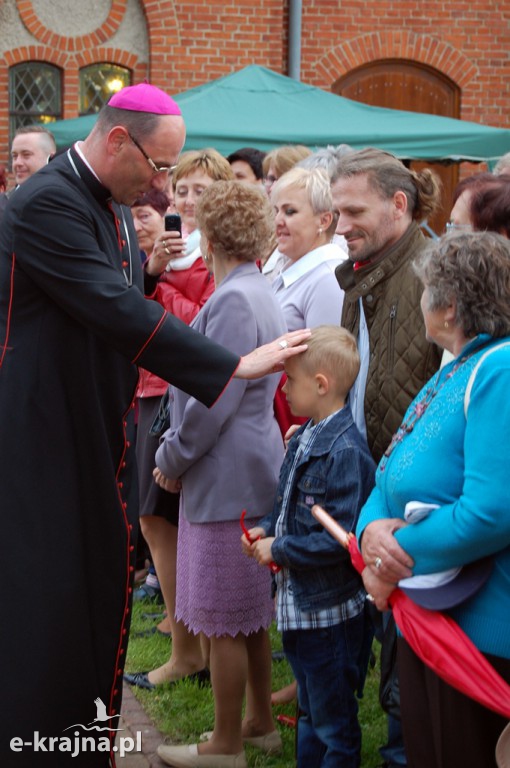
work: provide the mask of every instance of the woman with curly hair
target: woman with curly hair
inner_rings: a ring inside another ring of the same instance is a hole
[[[173,390],[170,419],[171,427],[156,454],[156,478],[160,486],[171,493],[181,489],[178,549],[176,617],[193,633],[201,632],[210,639],[210,667],[215,706],[214,730],[198,746],[159,746],[158,755],[171,766],[214,766],[245,768],[244,742],[270,753],[281,751],[281,739],[274,727],[270,703],[271,683],[271,653],[268,631],[273,615],[269,569],[259,569],[255,561],[245,557],[241,549],[239,517],[246,509],[250,528],[272,509],[284,446],[273,411],[273,398],[279,378],[278,374],[244,384],[233,382],[210,411],[179,390]],[[240,182],[218,182],[203,191],[195,213],[202,236],[202,255],[214,274],[216,290],[192,323],[191,327],[240,354],[286,331],[285,320],[269,285],[255,263],[270,243],[274,225],[271,206],[264,192]],[[242,707],[246,689],[246,710],[243,720]]]
[[[140,248],[149,256],[143,269],[157,280],[152,298],[185,323],[189,325],[214,291],[214,280],[202,259],[199,244],[200,236],[194,216],[195,204],[203,190],[217,181],[234,177],[229,164],[214,148],[186,153],[181,157],[172,177],[176,207],[184,224],[182,232],[164,230],[164,215],[170,201],[164,192],[153,189],[134,202],[132,210]],[[128,684],[150,690],[163,683],[172,683],[187,676],[202,682],[208,679],[207,660],[198,638],[190,634],[183,625],[175,620],[175,581],[179,498],[165,492],[155,484],[152,473],[155,466],[154,455],[159,443],[158,436],[150,434],[150,429],[157,415],[162,395],[168,390],[168,383],[148,371],[141,370],[137,392],[139,411],[137,446],[140,486],[140,527],[149,547],[166,608],[166,616],[156,630],[172,636],[171,657],[156,669],[125,674]],[[155,595],[148,578],[135,594],[135,599]]]

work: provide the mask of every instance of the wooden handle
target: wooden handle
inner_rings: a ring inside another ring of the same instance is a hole
[[[349,549],[349,543],[352,533],[347,532],[341,525],[332,518],[330,514],[325,511],[322,507],[316,504],[312,506],[311,510],[312,514],[336,540],[340,542],[345,549]]]

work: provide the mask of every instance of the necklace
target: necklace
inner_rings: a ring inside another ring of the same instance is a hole
[[[461,366],[474,354],[480,350],[480,346],[478,348],[461,357],[448,373],[444,376],[441,382],[440,381],[442,371],[440,369],[425,391],[422,398],[414,406],[406,418],[401,424],[384,453],[379,466],[380,471],[384,472],[388,458],[391,454],[397,445],[401,443],[405,437],[413,431],[416,424],[426,411],[435,397]]]

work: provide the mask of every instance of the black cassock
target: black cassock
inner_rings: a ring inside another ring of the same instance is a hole
[[[238,357],[217,346],[166,313],[157,302],[145,299],[137,241],[128,210],[112,205],[106,191],[73,148],[24,183],[12,197],[0,231],[0,510],[1,623],[0,628],[0,762],[1,768],[51,766],[107,767],[110,753],[87,751],[72,757],[76,733],[104,740],[111,732],[95,728],[117,727],[128,633],[138,514],[138,499],[133,444],[134,415],[133,402],[139,364],[210,405],[221,393],[238,365]],[[105,709],[110,720],[92,721]]]

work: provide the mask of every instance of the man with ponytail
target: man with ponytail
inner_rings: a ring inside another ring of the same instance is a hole
[[[346,238],[350,258],[336,268],[336,277],[345,294],[341,322],[357,339],[361,362],[360,373],[350,395],[351,410],[357,426],[367,437],[369,447],[376,462],[380,460],[402,420],[409,404],[440,365],[440,350],[427,341],[420,303],[423,287],[410,266],[428,242],[419,225],[438,207],[440,199],[439,181],[430,169],[412,172],[396,156],[381,150],[369,148],[349,153],[340,158],[331,179],[334,209],[339,215],[336,233]],[[398,704],[392,708],[388,724],[388,742],[381,750],[385,768],[396,768],[407,764],[401,736]],[[389,612],[382,617],[374,611],[377,638],[382,639],[384,649],[394,636]],[[388,676],[398,683],[394,670],[388,669]]]

